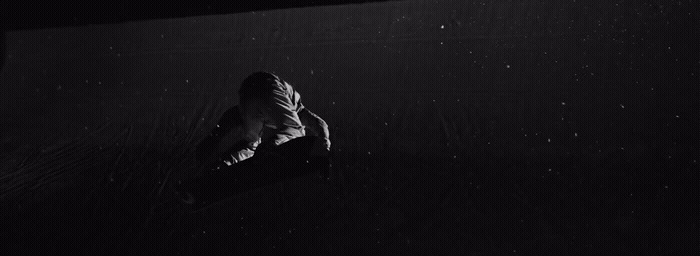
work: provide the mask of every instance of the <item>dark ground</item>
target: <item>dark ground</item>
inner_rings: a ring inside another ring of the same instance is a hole
[[[335,200],[331,189],[312,175],[256,190],[206,210],[200,215],[186,214],[178,205],[169,203],[174,197],[173,182],[186,176],[193,157],[185,145],[176,145],[168,152],[141,148],[116,146],[118,141],[128,140],[128,128],[121,133],[107,132],[113,125],[101,130],[107,134],[122,134],[108,139],[85,138],[41,151],[20,149],[2,162],[15,173],[3,172],[3,181],[13,181],[23,187],[5,187],[2,203],[3,250],[23,255],[33,248],[75,254],[149,255],[156,254],[215,254],[219,252],[262,250],[268,253],[372,254],[537,255],[681,255],[677,245],[693,241],[669,230],[672,216],[678,216],[677,210],[693,206],[681,206],[672,196],[687,193],[682,183],[671,181],[669,174],[635,171],[635,168],[682,170],[692,167],[671,159],[635,159],[621,150],[611,150],[598,155],[564,159],[558,156],[543,156],[528,163],[505,163],[491,158],[487,152],[464,153],[465,158],[430,159],[397,151],[368,155],[354,152],[335,155],[334,167],[343,177],[344,187],[340,200]],[[258,229],[254,223],[271,224],[263,242],[248,239]],[[509,176],[504,173],[536,173],[536,176]],[[634,161],[644,161],[652,166],[640,166]],[[687,222],[685,228],[696,228],[696,224]],[[104,147],[87,142],[103,141]],[[269,218],[273,222],[255,218]]]
[[[189,117],[180,128],[157,121],[145,140],[134,139],[134,123],[110,123],[77,138],[26,144],[0,140],[0,251],[3,255],[52,254],[87,255],[174,255],[251,253],[373,255],[686,255],[698,249],[697,195],[698,117],[697,104],[692,100],[697,94],[697,57],[693,57],[695,35],[689,30],[698,20],[688,12],[695,1],[678,1],[684,5],[667,6],[662,22],[678,30],[655,36],[661,41],[656,48],[637,52],[664,50],[659,59],[662,78],[653,74],[641,79],[656,87],[658,115],[653,124],[630,123],[616,110],[604,112],[611,124],[600,137],[588,137],[561,149],[540,141],[528,141],[532,151],[506,160],[495,157],[488,145],[490,131],[486,119],[476,119],[475,126],[468,129],[453,146],[454,154],[428,156],[407,151],[396,143],[400,138],[387,133],[383,150],[367,153],[360,144],[352,144],[361,135],[346,117],[332,117],[334,152],[333,169],[342,176],[343,191],[337,200],[328,185],[310,176],[255,190],[205,211],[200,215],[188,214],[174,202],[173,182],[192,175],[195,146],[202,138],[194,133],[205,125],[196,122],[201,116]],[[193,12],[157,14],[158,8],[144,8],[142,13],[128,18],[118,15],[104,16],[104,11],[61,14],[58,22],[49,15],[67,6],[39,8],[40,4],[29,4],[23,9],[3,8],[3,31],[196,15],[230,13],[236,11],[210,11],[205,5]],[[606,109],[617,109],[618,103],[642,94],[632,83],[633,74],[623,72],[629,67],[632,32],[619,32],[627,44],[606,41],[599,50],[605,57],[606,81],[621,87],[600,92]],[[537,127],[552,128],[551,134],[563,133],[556,123],[558,117],[551,106],[561,104],[556,100],[540,102],[546,112]],[[653,138],[638,138],[629,131],[641,126],[659,128]],[[260,230],[267,230],[263,239],[249,239]],[[117,10],[141,9],[128,3]],[[611,9],[610,20],[621,10]],[[622,11],[633,15],[632,7]],[[674,81],[673,85],[656,84]]]

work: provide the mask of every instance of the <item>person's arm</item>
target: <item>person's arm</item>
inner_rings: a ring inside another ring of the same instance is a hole
[[[242,120],[242,128],[240,131],[242,139],[240,139],[230,147],[226,151],[222,156],[222,160],[225,164],[230,165],[237,163],[253,156],[254,152],[261,141],[260,133],[263,127],[263,122],[260,117],[260,113],[257,108],[252,107],[241,112]]]
[[[234,130],[239,131],[242,124],[242,120],[239,111],[238,106],[234,106],[228,110],[222,115],[217,124],[203,141],[197,145],[196,152],[196,157],[199,165],[211,164],[211,162],[216,160],[223,151],[222,148],[226,148],[231,146],[230,138]]]
[[[310,111],[306,108],[303,108],[298,114],[301,121],[305,128],[312,133],[312,135],[316,136],[324,140],[325,146],[327,150],[330,150],[329,132],[327,123],[321,118],[317,115]]]
[[[222,153],[221,162],[229,166],[249,158],[253,156],[256,148],[260,143],[260,139],[254,142],[249,142],[244,139],[237,142],[227,151],[223,154]]]

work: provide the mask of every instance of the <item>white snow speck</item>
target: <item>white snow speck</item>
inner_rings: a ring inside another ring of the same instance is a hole
[[[566,105],[566,103],[565,102],[561,102],[561,105]]]
[[[625,108],[624,105],[620,104],[620,107],[624,109]]]
[[[551,139],[549,138],[547,139],[548,143],[551,142]]]
[[[163,34],[159,35],[162,37],[160,38],[164,38],[164,35]]]
[[[506,65],[506,68],[510,68],[511,66],[510,65]]]
[[[440,28],[443,29],[446,27],[443,25],[442,24]]]

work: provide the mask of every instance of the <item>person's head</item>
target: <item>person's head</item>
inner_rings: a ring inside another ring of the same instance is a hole
[[[256,109],[260,110],[270,103],[272,93],[274,89],[278,87],[282,83],[278,76],[268,72],[260,71],[261,72],[256,72],[248,76],[242,83],[238,92],[239,94],[240,105],[242,109],[250,111]]]

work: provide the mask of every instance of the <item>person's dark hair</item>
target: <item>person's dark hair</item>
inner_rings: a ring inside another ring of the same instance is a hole
[[[242,104],[245,101],[253,99],[266,99],[279,84],[280,80],[277,76],[273,74],[268,72],[260,71],[261,72],[256,72],[248,76],[242,83],[240,88],[238,92]]]

